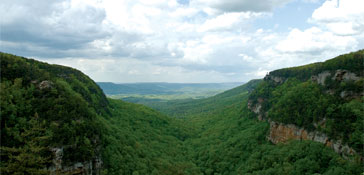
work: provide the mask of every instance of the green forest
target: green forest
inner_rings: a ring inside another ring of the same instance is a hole
[[[363,96],[363,70],[364,50],[352,53],[342,55],[328,61],[299,67],[283,69],[271,72],[269,76],[283,77],[283,82],[277,83],[267,78],[260,80],[253,80],[243,85],[208,98],[173,100],[155,102],[148,100],[142,101],[143,104],[136,104],[120,100],[107,98],[100,87],[86,75],[75,69],[63,66],[49,64],[5,53],[0,53],[1,67],[0,113],[1,125],[1,155],[0,173],[6,174],[90,174],[90,168],[93,174],[112,175],[143,175],[147,174],[174,175],[203,175],[268,174],[272,175],[311,174],[339,175],[348,174],[363,174],[364,115]],[[350,157],[342,156],[323,144],[307,140],[292,140],[286,143],[273,144],[266,139],[270,127],[268,120],[295,125],[311,130],[315,130],[328,134],[330,138],[342,140],[356,150],[358,154]],[[338,69],[347,70],[360,77],[354,81],[339,81],[328,78],[323,86],[314,82],[311,77],[325,71],[331,71],[333,76]],[[255,105],[261,102],[262,110],[267,120],[259,121],[255,112],[248,108],[248,103]],[[63,168],[50,168],[55,164],[56,154],[51,151],[55,148],[62,148],[63,154],[60,161]],[[318,127],[314,124],[325,119],[326,123],[325,127]],[[349,96],[341,97],[342,91],[349,92]],[[85,162],[91,162],[92,166],[87,167]],[[76,165],[83,165],[72,169]]]

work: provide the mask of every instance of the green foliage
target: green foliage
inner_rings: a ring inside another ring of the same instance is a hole
[[[194,114],[201,114],[207,115],[213,111],[218,108],[222,108],[228,106],[237,101],[244,98],[261,80],[253,80],[243,85],[224,92],[215,96],[207,98],[201,99],[189,99],[181,100],[159,101],[155,101],[152,103],[143,103],[146,105],[157,110],[169,115],[179,118],[188,116]]]
[[[76,162],[90,161],[97,156],[101,156],[103,163],[103,174],[169,174],[173,175],[218,174],[357,174],[363,173],[362,162],[350,161],[345,160],[331,150],[320,144],[307,141],[294,141],[284,145],[272,145],[265,138],[269,128],[268,123],[256,120],[247,108],[247,100],[259,102],[262,97],[270,100],[263,100],[265,110],[270,108],[270,117],[310,128],[314,122],[327,118],[326,126],[320,129],[334,137],[340,137],[356,149],[363,148],[363,99],[344,100],[322,93],[324,88],[309,82],[302,82],[300,78],[287,80],[283,85],[272,84],[259,80],[252,81],[244,85],[209,98],[194,100],[179,100],[155,103],[150,106],[166,114],[164,114],[144,106],[106,98],[99,87],[90,79],[77,70],[61,66],[52,65],[7,54],[0,53],[1,63],[0,107],[1,131],[1,172],[8,174],[48,174],[45,168],[49,167],[53,158],[49,148],[64,147],[63,166],[71,165]],[[358,83],[337,84],[333,81],[332,86],[347,89],[361,89]],[[295,104],[287,107],[286,103]]]
[[[289,124],[294,124],[309,130],[317,130],[326,133],[331,139],[340,140],[352,147],[358,152],[363,154],[363,146],[364,138],[362,133],[363,129],[363,99],[359,99],[364,89],[363,66],[364,54],[364,50],[360,50],[349,54],[342,55],[322,63],[318,63],[292,68],[277,70],[270,73],[269,76],[283,77],[284,83],[277,83],[267,78],[250,94],[249,101],[253,106],[259,103],[261,106],[261,113],[270,119],[279,122]],[[336,80],[331,77],[325,78],[325,84],[323,85],[311,81],[310,77],[328,70],[333,76],[338,69],[347,70],[354,73],[361,78],[358,80]]]
[[[47,146],[51,133],[44,128],[46,123],[45,121],[39,121],[37,114],[28,121],[26,127],[21,128],[21,131],[17,130],[13,130],[9,128],[6,128],[7,134],[14,138],[14,140],[20,145],[17,147],[9,147],[2,143],[1,150],[1,158],[2,162],[0,168],[0,172],[7,174],[32,174],[36,175],[41,174],[48,174],[45,168],[50,165],[51,161],[50,152]]]
[[[341,55],[335,58],[328,60],[324,62],[315,63],[297,67],[280,69],[270,72],[269,75],[274,76],[287,78],[291,78],[293,77],[302,81],[305,81],[311,78],[312,75],[316,75],[323,72],[324,71],[328,71],[333,72],[339,69],[348,70],[360,76],[364,75],[363,69],[364,59],[364,50],[361,50],[347,54]]]
[[[198,168],[202,174],[311,174],[328,174],[332,173],[359,174],[364,171],[360,163],[350,162],[342,158],[332,150],[319,143],[315,143],[311,141],[294,141],[284,145],[273,145],[266,141],[266,137],[269,127],[267,123],[259,121],[250,117],[250,110],[247,109],[247,101],[250,89],[257,86],[263,87],[259,82],[252,82],[219,95],[207,99],[170,103],[165,106],[158,106],[168,113],[177,116],[183,116],[182,121],[185,122],[184,126],[190,126],[194,129],[189,130],[191,134],[185,139],[184,144],[187,150],[185,154],[188,160],[192,161]],[[269,93],[279,96],[284,95],[286,89],[295,87],[298,88],[308,88],[314,96],[319,91],[317,86],[310,83],[300,84],[298,80],[292,79],[279,89]],[[185,111],[177,109],[182,103]],[[300,86],[296,87],[298,83]]]
[[[325,133],[333,139],[339,139],[355,148],[357,152],[362,152],[363,138],[359,131],[362,129],[363,113],[362,99],[345,100],[336,95],[325,94],[326,88],[310,81],[305,82],[301,82],[294,79],[288,79],[286,82],[280,85],[270,86],[271,88],[265,88],[269,85],[258,86],[262,89],[258,89],[253,93],[258,97],[250,97],[250,99],[255,98],[260,98],[264,97],[265,100],[262,102],[262,106],[263,111],[268,111],[267,117],[275,121],[288,124],[294,124],[298,126],[303,127],[309,130],[319,130]],[[267,97],[263,95],[268,93],[271,94]],[[262,97],[259,96],[263,93]],[[266,81],[264,84],[268,84]]]
[[[112,117],[100,120],[106,126],[103,140],[104,146],[103,156],[104,160],[105,168],[108,169],[108,174],[196,174],[196,166],[185,159],[184,154],[183,140],[187,137],[187,129],[176,121],[153,110],[143,106],[117,100],[110,100],[110,106],[112,113]]]
[[[277,88],[272,92],[272,96],[269,101],[274,104],[268,113],[269,118],[279,122],[285,123],[289,123],[294,124],[298,126],[302,126],[310,130],[314,130],[314,123],[316,123],[324,118],[326,114],[326,110],[331,102],[333,101],[329,96],[322,93],[321,92],[319,85],[310,82],[300,83],[295,86],[288,85],[292,83],[288,83]]]
[[[245,163],[238,168],[238,174],[252,174],[274,174],[278,175],[285,174],[289,175],[292,174],[360,174],[363,170],[360,166],[360,164],[350,164],[331,150],[322,144],[309,141],[292,141],[285,145],[279,145],[275,146],[269,145],[263,145],[254,151]]]
[[[1,160],[7,160],[3,165],[8,167],[13,166],[35,166],[42,156],[38,154],[37,147],[44,146],[49,150],[53,147],[65,147],[67,148],[64,154],[63,161],[66,165],[91,159],[95,155],[100,144],[97,137],[100,137],[100,125],[96,124],[97,113],[107,113],[108,109],[104,106],[108,104],[106,97],[94,82],[77,70],[61,66],[57,66],[26,59],[8,54],[0,53],[1,63],[1,109],[0,113],[1,119],[1,145],[5,153],[1,155]],[[35,144],[31,141],[37,140],[38,135],[31,134],[25,135],[33,125],[31,116],[36,116],[37,120],[42,123],[43,132],[47,138],[45,142]],[[19,158],[24,156],[29,157],[31,163],[24,164],[23,160],[28,160],[27,158]],[[34,172],[32,170],[23,170],[19,168],[15,174],[24,171]],[[38,170],[45,166],[40,160]],[[45,157],[52,157],[51,152],[47,151]]]

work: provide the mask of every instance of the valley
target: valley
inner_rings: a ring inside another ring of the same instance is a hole
[[[106,174],[115,175],[124,174],[217,175],[244,174],[252,175],[269,174],[323,174],[327,175],[352,174],[360,174],[364,173],[363,164],[364,125],[363,92],[364,75],[363,71],[364,49],[339,56],[324,62],[273,71],[263,79],[253,80],[241,85],[229,84],[189,85],[156,83],[147,85],[153,88],[139,88],[133,85],[123,89],[111,83],[98,84],[86,75],[75,69],[63,66],[49,64],[1,52],[1,172],[5,174]],[[327,142],[338,143],[351,149],[351,152],[339,151],[325,143],[291,134],[277,132],[278,126],[293,126],[309,132],[325,135]],[[109,99],[104,93],[113,95]],[[181,93],[183,98],[175,94]],[[322,79],[323,72],[326,76]],[[272,125],[273,121],[278,124]]]
[[[116,99],[121,99],[125,101],[142,104],[160,102],[164,102],[172,100],[199,99],[210,97],[216,95],[225,91],[244,84],[244,83],[185,83],[128,83],[118,84],[106,82],[98,82],[97,84],[102,88],[104,92],[109,98]]]

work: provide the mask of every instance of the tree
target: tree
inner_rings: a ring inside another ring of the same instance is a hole
[[[45,126],[45,121],[38,121],[38,115],[36,112],[35,116],[28,121],[28,127],[24,128],[23,132],[12,132],[10,128],[6,128],[9,132],[9,134],[18,139],[19,143],[22,145],[18,147],[13,147],[1,146],[1,155],[2,161],[1,168],[1,172],[7,174],[12,174],[16,175],[25,174],[37,175],[48,174],[46,167],[51,163],[51,158],[52,158],[50,150],[46,146],[51,134],[46,130]]]

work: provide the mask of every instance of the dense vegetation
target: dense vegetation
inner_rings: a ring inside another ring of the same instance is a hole
[[[263,113],[267,112],[266,117],[278,122],[297,125],[305,128],[309,130],[318,130],[325,133],[331,138],[337,140],[341,140],[345,143],[347,143],[357,151],[363,154],[363,141],[364,135],[363,131],[364,111],[363,104],[364,100],[362,93],[364,90],[363,65],[364,61],[364,50],[340,56],[322,63],[317,63],[305,66],[283,69],[271,72],[268,76],[277,76],[285,81],[282,83],[278,83],[268,78],[263,82],[251,93],[250,100],[253,104],[257,104],[260,98]],[[350,71],[360,77],[356,80],[341,80],[334,76],[336,71],[342,69]],[[311,80],[311,77],[326,71],[332,72],[326,79],[323,85]]]
[[[65,150],[64,159],[65,164],[69,163],[88,160],[97,154],[97,149],[101,143],[99,140],[101,129],[95,120],[98,114],[108,114],[107,106],[108,102],[101,90],[93,81],[79,71],[61,66],[51,65],[32,60],[22,58],[8,54],[0,53],[1,63],[1,163],[2,168],[1,171],[7,174],[31,172],[31,174],[40,174],[44,173],[44,168],[50,165],[51,155],[49,148],[64,147]]]
[[[184,126],[172,119],[148,108],[147,107],[117,100],[110,100],[110,108],[113,112],[111,117],[101,120],[105,127],[104,149],[103,154],[106,172],[106,174],[192,174],[196,174],[196,166],[184,157],[186,151],[183,144],[183,140],[188,137],[188,130]]]
[[[199,100],[194,100],[187,102],[179,102],[159,104],[157,108],[165,109],[164,112],[176,116],[182,116],[181,120],[186,122],[194,128],[192,136],[185,140],[185,144],[188,149],[188,159],[198,166],[201,174],[316,174],[360,174],[363,170],[360,163],[350,162],[346,161],[330,149],[321,144],[308,141],[292,141],[286,144],[278,145],[273,145],[266,140],[266,137],[269,127],[268,123],[256,120],[256,116],[247,107],[247,101],[249,96],[249,92],[263,81],[257,80],[226,92],[217,96]],[[187,113],[182,110],[175,110],[182,104],[189,107],[186,110],[192,109]]]
[[[357,106],[363,103],[359,100],[342,103],[334,97],[321,93],[322,87],[312,83],[293,79],[280,86],[274,85],[275,91],[268,91],[263,87],[272,87],[267,81],[255,80],[218,95],[204,99],[192,100],[178,100],[148,104],[162,113],[145,106],[106,98],[99,87],[89,78],[77,70],[61,66],[52,65],[7,54],[1,52],[1,158],[0,171],[5,174],[49,174],[45,168],[50,166],[54,157],[49,148],[64,147],[64,153],[62,160],[65,166],[101,157],[103,164],[102,174],[189,174],[193,175],[198,174],[318,174],[359,174],[363,173],[362,162],[354,160],[346,160],[332,150],[321,144],[308,141],[292,141],[286,144],[273,145],[265,139],[269,127],[268,123],[257,120],[255,115],[247,107],[248,100],[266,93],[270,96],[281,93],[274,101],[282,106],[271,113],[297,110],[284,107],[283,103],[292,103],[289,99],[294,99],[303,88],[309,92],[299,95],[308,96],[298,107],[316,101],[312,105],[322,104],[332,105],[341,104],[343,113],[350,111],[357,116],[361,111]],[[357,128],[357,140],[353,139],[353,133],[347,142],[355,141],[358,146],[362,145],[360,128]],[[319,114],[323,111],[319,109],[306,114]],[[338,111],[331,111],[333,116]],[[305,119],[302,123],[307,124]]]
[[[145,105],[162,112],[168,115],[173,116],[178,118],[193,115],[197,115],[201,114],[205,115],[209,115],[214,109],[227,107],[235,102],[240,100],[250,92],[254,89],[254,87],[262,80],[253,80],[246,84],[232,89],[212,97],[201,99],[185,99],[179,100],[159,101],[139,100],[138,102]]]

